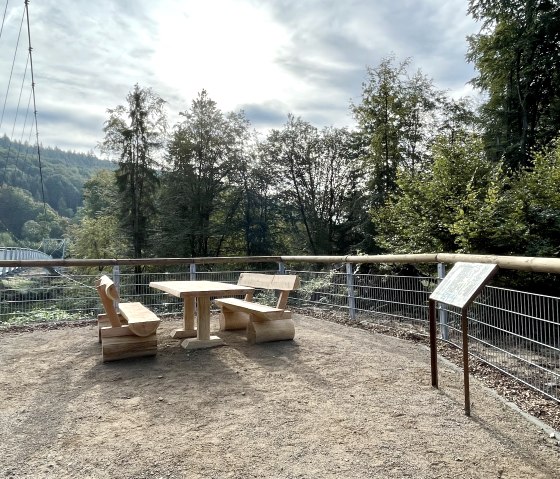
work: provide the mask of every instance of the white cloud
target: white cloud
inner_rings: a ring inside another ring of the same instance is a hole
[[[204,88],[221,109],[227,111],[244,108],[256,128],[280,126],[290,112],[318,125],[352,125],[349,109],[350,99],[358,100],[367,65],[374,66],[384,57],[394,52],[398,59],[409,57],[441,88],[450,89],[455,97],[470,91],[466,83],[475,74],[464,58],[467,47],[464,36],[477,30],[466,14],[463,0],[394,0],[390,2],[372,2],[368,0],[266,0],[194,0],[126,1],[46,0],[30,3],[30,13],[40,132],[43,143],[87,151],[101,141],[106,109],[121,104],[135,83],[151,88],[169,102],[170,122],[176,121],[178,112],[188,108],[193,98]],[[0,72],[9,71],[22,7],[11,2],[4,33],[0,41]],[[12,90],[19,91],[27,47],[26,38],[14,72]],[[16,109],[17,94],[10,93],[8,103],[10,112]],[[0,95],[6,91],[7,78],[5,72],[0,77]],[[7,120],[1,131],[10,133]]]

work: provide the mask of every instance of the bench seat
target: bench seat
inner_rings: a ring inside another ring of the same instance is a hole
[[[244,299],[230,298],[216,299],[215,303],[221,308],[220,323],[220,331],[228,330],[245,329],[248,342],[255,343],[293,339],[295,335],[295,325],[290,311],[286,309],[289,292],[299,287],[300,282],[298,277],[294,275],[271,275],[255,273],[241,273],[238,284],[243,286],[274,291],[278,292],[278,300],[275,307],[253,302],[253,292],[247,294]]]
[[[156,331],[161,322],[156,315],[140,302],[120,303],[120,298],[115,284],[108,276],[104,275],[95,284],[106,314],[98,315],[99,342],[101,341],[103,362],[127,358],[146,356],[154,356],[157,352],[157,338]]]
[[[156,331],[160,324],[160,319],[150,310],[140,302],[133,302],[129,303],[119,303],[119,310],[121,314],[126,320],[130,330],[137,336],[142,337],[148,336]]]
[[[240,311],[249,313],[264,320],[281,319],[284,317],[285,310],[272,307],[258,303],[251,302],[235,298],[225,298],[223,299],[215,300],[216,304],[231,311]]]

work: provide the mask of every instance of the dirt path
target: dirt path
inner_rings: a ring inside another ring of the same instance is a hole
[[[102,364],[94,327],[0,334],[0,445],[0,477],[35,478],[495,478],[556,478],[560,469],[560,449],[549,436],[511,410],[473,379],[471,386],[472,418],[463,416],[461,372],[447,363],[440,364],[440,391],[430,388],[429,353],[424,346],[324,321],[298,316],[296,341],[250,346],[236,334],[223,334],[228,346],[187,353],[167,335],[178,323],[163,322],[158,357]]]

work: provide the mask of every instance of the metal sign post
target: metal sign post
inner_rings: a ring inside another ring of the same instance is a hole
[[[468,322],[467,311],[469,306],[480,293],[485,285],[498,270],[498,266],[494,264],[472,263],[464,263],[458,262],[436,288],[429,298],[429,316],[430,338],[431,366],[432,386],[438,389],[437,356],[436,320],[436,301],[461,308],[461,321],[464,377],[465,415],[470,416],[469,364],[468,349]]]

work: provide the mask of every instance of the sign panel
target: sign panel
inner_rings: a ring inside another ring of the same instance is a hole
[[[433,292],[430,296],[430,299],[461,308],[467,306],[474,300],[488,280],[497,272],[498,266],[494,264],[471,263],[457,262]]]

